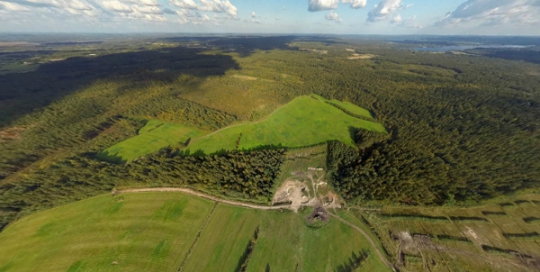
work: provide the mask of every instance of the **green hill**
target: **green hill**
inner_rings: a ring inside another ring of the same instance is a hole
[[[274,271],[333,271],[348,262],[353,253],[368,252],[368,257],[361,263],[365,271],[385,271],[385,267],[362,235],[350,227],[337,220],[331,220],[324,228],[311,228],[304,223],[306,214],[297,214],[290,211],[264,211],[231,206],[176,192],[127,193],[114,197],[103,195],[27,216],[7,227],[0,235],[0,271],[178,271],[180,267],[184,271],[234,271],[242,261],[250,240],[256,240],[246,271],[264,271],[269,268]]]
[[[185,149],[189,154],[197,153],[212,154],[225,151],[242,150],[248,150],[262,147],[281,146],[291,148],[309,146],[335,140],[354,146],[351,134],[355,129],[363,129],[383,133],[387,132],[381,124],[364,119],[373,119],[369,111],[353,104],[336,100],[328,100],[316,95],[298,97],[289,103],[279,108],[266,118],[261,121],[230,126],[209,134],[198,129],[182,125],[167,123],[155,120],[150,120],[145,127],[140,130],[139,135],[119,143],[99,153],[98,157],[105,160],[118,162],[125,161],[130,161],[147,154],[155,152],[164,147],[177,145],[191,139],[189,146]]]
[[[334,140],[340,141],[349,145],[355,145],[350,135],[353,129],[364,129],[377,132],[386,133],[385,129],[381,124],[352,116],[332,105],[335,101],[326,104],[326,100],[317,96],[300,96],[278,109],[271,115],[262,121],[229,127],[193,140],[187,148],[191,153],[201,151],[207,154],[212,154],[222,150],[229,151],[237,149],[242,150],[247,150],[263,146],[303,147]],[[348,111],[371,118],[368,111],[352,104],[340,102],[342,107],[346,106]]]
[[[207,133],[198,129],[178,124],[173,124],[155,120],[151,120],[140,130],[138,135],[108,148],[97,154],[102,159],[112,161],[130,161],[138,158],[144,155],[155,152],[165,147],[177,145],[186,142],[188,139],[201,136]]]

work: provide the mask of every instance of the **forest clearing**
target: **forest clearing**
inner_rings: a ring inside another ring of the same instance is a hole
[[[259,121],[236,124],[211,133],[204,132],[198,129],[183,125],[167,123],[155,120],[151,120],[140,130],[138,135],[106,149],[97,155],[101,158],[111,161],[130,161],[144,155],[152,153],[169,146],[179,148],[184,154],[212,154],[243,150],[283,147],[295,148],[314,145],[336,140],[352,146],[353,142],[350,136],[358,129],[364,129],[380,133],[387,133],[382,125],[373,121],[373,117],[369,111],[353,104],[336,100],[328,100],[316,95],[298,97],[289,103],[278,108],[270,115]]]
[[[223,150],[228,151],[258,149],[266,147],[285,147],[294,148],[313,145],[335,140],[349,145],[353,145],[351,137],[352,130],[359,129],[364,129],[381,133],[386,133],[385,129],[381,124],[360,119],[350,115],[330,104],[315,97],[305,96],[299,96],[262,121],[257,123],[241,125],[223,129],[218,133],[207,135],[191,141],[186,150],[192,154],[201,151],[205,154],[213,154]],[[351,110],[367,115],[366,111],[357,106]],[[352,103],[347,106],[352,109]]]
[[[140,129],[137,136],[133,137],[108,148],[99,153],[97,156],[106,160],[111,160],[111,157],[116,158],[122,161],[131,161],[144,155],[156,152],[168,146],[175,146],[185,142],[192,138],[201,136],[207,133],[198,129],[182,125],[162,122],[157,120],[149,120],[144,127]]]

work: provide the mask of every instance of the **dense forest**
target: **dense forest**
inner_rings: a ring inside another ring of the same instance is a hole
[[[0,76],[0,228],[22,214],[109,191],[116,186],[187,186],[232,196],[263,200],[269,198],[284,155],[284,150],[266,150],[204,157],[186,156],[168,149],[125,164],[111,164],[96,159],[95,154],[112,145],[135,135],[149,118],[186,124],[210,131],[221,128],[242,119],[226,109],[259,102],[239,94],[250,93],[283,104],[300,95],[315,93],[326,98],[351,102],[370,110],[389,132],[387,136],[353,129],[356,149],[336,143],[328,144],[328,168],[333,186],[347,201],[358,202],[370,200],[417,205],[430,205],[470,203],[527,188],[539,188],[540,182],[540,65],[499,58],[496,54],[484,56],[422,53],[401,49],[392,43],[373,41],[283,37],[275,39],[239,38],[204,38],[205,48],[192,48],[188,45],[105,55],[92,58],[77,57],[41,65],[36,71],[20,74],[14,73]],[[237,98],[217,103],[211,107],[202,102],[185,99],[184,94],[209,84],[213,87],[200,92],[200,97],[239,92]],[[239,71],[262,80],[245,82],[227,75]],[[361,54],[374,54],[373,59],[349,60],[349,47]]]
[[[4,226],[16,217],[39,209],[48,208],[67,202],[83,199],[97,194],[109,192],[114,188],[121,187],[188,187],[214,194],[218,194],[234,198],[250,199],[256,201],[269,202],[272,196],[274,187],[274,181],[280,173],[280,167],[285,159],[285,153],[284,149],[246,152],[238,152],[220,155],[196,157],[192,156],[180,156],[177,151],[172,148],[166,148],[158,152],[126,164],[112,164],[94,158],[93,154],[82,154],[68,158],[52,165],[44,170],[39,170],[33,173],[32,177],[16,183],[12,183],[2,186],[3,193],[0,199],[3,215],[0,219],[0,228]]]

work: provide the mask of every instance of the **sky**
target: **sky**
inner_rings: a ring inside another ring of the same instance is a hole
[[[340,34],[360,34],[403,35],[418,34],[465,35],[540,35],[540,0],[0,0],[0,32],[52,32],[103,33],[164,32],[171,33],[244,33]]]

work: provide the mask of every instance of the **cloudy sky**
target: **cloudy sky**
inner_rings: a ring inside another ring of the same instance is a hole
[[[346,34],[454,34],[517,35],[540,35],[540,0],[0,0],[0,32],[170,32],[253,33],[323,33]]]

